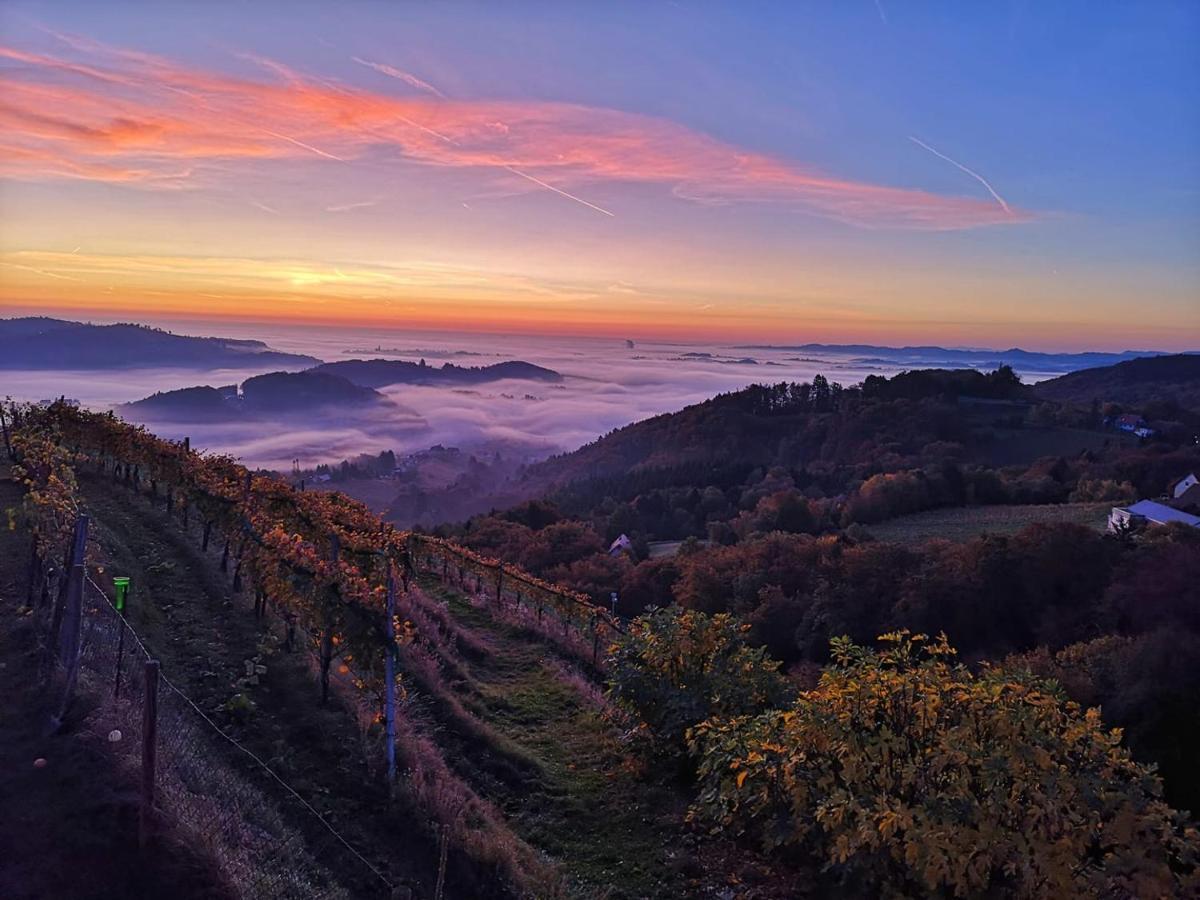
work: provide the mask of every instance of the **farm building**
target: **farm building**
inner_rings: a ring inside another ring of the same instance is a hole
[[[614,540],[610,546],[608,552],[610,556],[617,556],[624,552],[633,552],[633,545],[631,540],[626,534],[622,533],[619,537]]]
[[[1119,416],[1114,420],[1113,424],[1116,429],[1127,432],[1135,432],[1141,428],[1146,428],[1146,422],[1140,415],[1134,414],[1124,414]]]
[[[1194,473],[1190,473],[1172,484],[1168,490],[1172,498],[1178,500],[1192,488],[1200,485],[1200,481]]]
[[[1200,527],[1200,517],[1151,500],[1143,500],[1126,507],[1114,507],[1109,517],[1108,524],[1109,530],[1114,532],[1121,528],[1136,524],[1146,523],[1156,525],[1165,525],[1175,523],[1180,523],[1194,527]]]

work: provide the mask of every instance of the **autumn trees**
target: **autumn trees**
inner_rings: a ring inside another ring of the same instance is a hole
[[[610,696],[643,724],[659,749],[677,753],[685,749],[689,730],[712,717],[736,716],[761,711],[782,701],[787,685],[778,671],[778,663],[770,659],[762,649],[748,646],[745,639],[746,627],[727,614],[711,616],[677,607],[653,610],[631,622],[628,633],[617,638],[608,660]]]
[[[879,652],[840,637],[832,643],[831,662],[812,691],[786,687],[770,661],[744,643],[744,628],[728,616],[673,609],[650,612],[612,650],[610,695],[666,748],[685,742],[698,776],[691,820],[714,834],[752,841],[777,858],[816,866],[822,891],[859,896],[1153,897],[1184,896],[1200,889],[1200,835],[1161,799],[1161,783],[1151,768],[1133,761],[1118,732],[1106,730],[1097,711],[1066,700],[1057,684],[1022,670],[962,666],[944,635],[934,640],[902,631],[883,635]]]
[[[699,765],[699,795],[692,815],[710,829],[744,835],[777,852],[814,855],[834,882],[863,896],[1180,896],[1199,889],[1200,836],[1161,800],[1161,786],[1152,769],[1134,762],[1120,743],[1120,733],[1105,730],[1098,711],[1065,700],[1054,684],[988,667],[976,674],[956,662],[948,641],[900,632],[882,636],[885,648],[877,653],[841,638],[833,643],[833,661],[814,690],[801,693],[790,706],[756,716],[715,718],[691,730],[690,745]]]

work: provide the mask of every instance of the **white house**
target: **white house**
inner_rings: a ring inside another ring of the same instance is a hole
[[[1151,500],[1143,500],[1126,507],[1113,507],[1108,520],[1108,529],[1114,532],[1131,524],[1144,523],[1163,525],[1174,523],[1180,523],[1194,527],[1200,527],[1200,516],[1190,514]]]
[[[1190,473],[1175,483],[1171,489],[1171,495],[1173,499],[1178,499],[1192,487],[1200,483],[1200,481],[1194,473]]]
[[[622,533],[619,537],[614,540],[610,546],[608,553],[612,556],[616,556],[623,552],[632,552],[633,547],[632,542],[626,534]]]

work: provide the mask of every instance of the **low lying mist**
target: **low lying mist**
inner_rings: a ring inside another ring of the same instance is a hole
[[[852,357],[797,355],[792,351],[639,342],[632,346],[617,340],[465,335],[413,335],[349,330],[288,328],[274,332],[243,327],[244,335],[261,338],[277,349],[310,354],[329,361],[351,358],[347,351],[365,350],[391,359],[428,357],[430,366],[445,360],[519,359],[557,370],[565,377],[560,385],[510,379],[469,388],[397,385],[380,389],[391,403],[360,410],[318,408],[304,414],[226,422],[147,422],[154,431],[170,438],[191,437],[193,447],[234,455],[250,465],[289,470],[295,460],[304,468],[389,449],[401,456],[441,444],[480,454],[498,452],[511,460],[528,461],[575,448],[620,426],[757,382],[811,379],[817,372],[849,386],[870,374],[891,374],[902,367],[856,363]],[[0,394],[34,402],[64,395],[90,408],[111,409],[154,393],[192,385],[234,385],[263,370],[217,370],[142,369],[111,372],[2,372]],[[213,334],[239,330],[225,323],[211,326]]]

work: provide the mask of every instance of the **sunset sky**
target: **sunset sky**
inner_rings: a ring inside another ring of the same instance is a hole
[[[95,318],[279,320],[438,329],[717,340],[918,342],[1055,349],[1200,349],[1200,3],[929,3],[893,0],[743,5],[676,2],[633,4],[166,3],[8,2],[0,4],[0,315],[40,312]]]

